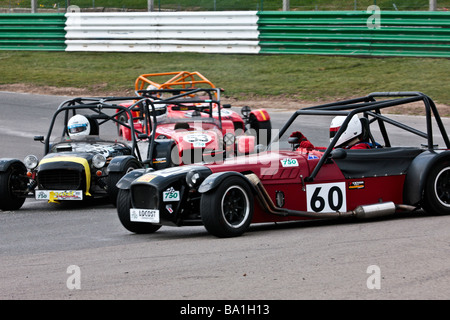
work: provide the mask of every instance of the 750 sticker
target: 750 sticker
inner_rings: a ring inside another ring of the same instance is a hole
[[[175,191],[173,187],[170,188],[163,192],[163,201],[166,202],[176,201],[180,201],[180,193],[179,191]]]
[[[295,167],[299,166],[297,159],[286,158],[286,159],[279,160],[281,161],[282,168],[283,167]]]

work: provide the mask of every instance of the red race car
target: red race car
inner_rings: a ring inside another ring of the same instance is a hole
[[[230,237],[242,235],[252,223],[278,222],[309,219],[370,218],[423,209],[432,214],[450,214],[450,141],[432,98],[418,92],[400,92],[396,93],[373,93],[360,98],[300,109],[293,114],[271,143],[266,151],[246,156],[235,157],[218,163],[197,164],[155,171],[151,169],[135,170],[118,182],[119,193],[117,207],[119,219],[125,228],[134,233],[153,233],[162,226],[204,225],[209,232],[218,237]],[[397,117],[384,112],[394,107],[412,103],[422,103],[426,114],[422,125],[417,122],[418,118],[411,124],[399,121]],[[330,136],[325,147],[316,147],[299,131],[319,122],[324,118]],[[360,144],[366,144],[366,148],[352,148]]]
[[[155,139],[170,139],[175,142],[179,152],[181,164],[192,163],[183,160],[183,150],[196,149],[222,149],[220,143],[225,142],[225,148],[229,154],[250,154],[258,144],[266,146],[271,138],[271,121],[268,113],[265,109],[251,110],[248,106],[241,109],[242,116],[232,110],[230,104],[220,104],[220,93],[224,90],[216,88],[207,78],[197,72],[191,72],[183,71],[178,72],[146,74],[140,75],[137,79],[135,85],[136,93],[142,97],[147,97],[154,101],[158,124]],[[142,128],[142,121],[140,121],[140,111],[134,111],[133,125],[138,129]],[[130,129],[119,125],[119,134],[130,140]],[[215,120],[216,126],[206,125],[213,119]],[[124,112],[122,122],[127,122],[126,116]],[[177,133],[179,129],[186,129],[182,134]],[[187,140],[183,138],[187,135]]]

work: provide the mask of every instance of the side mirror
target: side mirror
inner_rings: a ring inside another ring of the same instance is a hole
[[[300,138],[295,136],[291,137],[288,138],[288,143],[291,144],[292,151],[295,151],[300,145]]]
[[[223,104],[222,107],[225,108],[231,108],[231,104]]]
[[[34,136],[34,141],[39,141],[43,143],[44,139],[44,136]]]

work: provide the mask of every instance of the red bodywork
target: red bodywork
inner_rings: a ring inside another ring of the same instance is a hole
[[[238,154],[247,154],[252,153],[256,144],[256,140],[254,136],[245,134],[246,129],[244,120],[241,115],[229,108],[220,107],[220,114],[218,111],[219,106],[216,103],[213,109],[213,118],[218,120],[218,124],[214,130],[210,125],[206,130],[204,125],[194,125],[193,122],[200,122],[204,119],[210,119],[209,114],[199,112],[193,119],[194,107],[202,107],[202,103],[191,104],[187,103],[182,106],[168,104],[164,107],[168,108],[166,114],[167,123],[163,121],[158,124],[155,138],[163,134],[166,138],[176,140],[181,158],[184,150],[192,148],[192,144],[184,143],[182,137],[184,137],[175,131],[175,123],[171,123],[171,120],[187,122],[190,128],[195,127],[195,131],[202,131],[209,138],[205,148],[217,150],[223,149],[223,137],[228,133],[232,134],[236,139],[236,143],[232,146],[226,146],[225,151],[229,154],[233,153]],[[158,73],[140,75],[136,80],[135,85],[135,89],[138,94],[147,88],[162,89],[177,89],[181,90],[207,87],[212,88],[216,88],[213,83],[198,72],[192,72],[182,71],[180,72]],[[259,109],[249,112],[257,122],[266,122],[270,121],[270,117],[268,113],[265,109]],[[119,132],[125,139],[130,140],[130,129],[120,125]],[[133,124],[136,129],[140,131],[143,127],[140,120],[133,119]],[[134,117],[138,119],[140,115],[138,111],[132,111]],[[127,106],[133,103],[121,104]]]
[[[341,211],[350,211],[361,205],[391,201],[395,203],[403,203],[403,187],[405,175],[374,177],[359,179],[346,179],[335,162],[331,162],[323,165],[319,173],[313,182],[307,182],[303,179],[309,176],[323,154],[323,151],[301,149],[294,151],[281,151],[250,155],[245,157],[237,157],[218,164],[206,164],[213,172],[236,171],[244,174],[253,173],[258,176],[274,203],[283,208],[299,211],[316,211],[310,208],[314,206],[313,201],[317,201],[316,208],[320,204],[319,197],[328,202],[330,193],[334,198],[335,205],[338,205],[337,193],[341,191],[345,201],[337,209]],[[254,213],[252,223],[289,221],[311,219],[302,217],[285,217],[267,214],[258,201],[255,201]],[[341,187],[331,192],[323,191],[327,186]],[[283,200],[277,200],[277,195],[283,196]],[[283,165],[287,160],[291,163]],[[318,192],[315,199],[314,193]]]

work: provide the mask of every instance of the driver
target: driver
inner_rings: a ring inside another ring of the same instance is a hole
[[[354,115],[348,124],[347,128],[340,137],[336,143],[335,148],[351,149],[371,149],[371,145],[369,143],[362,141],[363,130],[361,122],[358,116]],[[334,138],[334,137],[347,117],[345,116],[338,116],[332,119],[330,126],[330,143]],[[302,148],[311,149],[315,148],[313,144],[299,131],[292,133],[290,137],[294,137],[298,138],[299,143],[298,147]]]
[[[86,136],[90,134],[90,125],[89,120],[84,116],[79,114],[74,116],[69,119],[67,127],[70,138],[74,138],[82,136]]]

